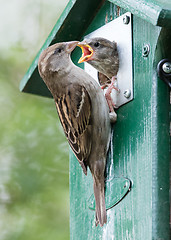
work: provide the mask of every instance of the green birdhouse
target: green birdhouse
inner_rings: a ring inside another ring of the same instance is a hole
[[[93,0],[71,0],[59,19],[22,80],[20,86],[21,91],[48,97],[52,97],[40,76],[37,67],[39,57],[42,50],[55,43],[76,40],[80,41],[85,38],[100,36],[117,42],[120,62],[119,72],[117,77],[120,93],[113,96],[116,102],[118,119],[112,130],[112,138],[107,159],[105,196],[107,212],[107,225],[95,227],[95,203],[93,193],[93,183],[90,171],[86,177],[71,150],[70,155],[70,239],[75,240],[147,240],[170,240],[169,214],[169,168],[170,154],[169,117],[170,97],[169,92],[171,85],[171,5],[170,1],[148,0]],[[77,64],[81,53],[79,49],[75,49],[72,55],[72,59],[75,64],[81,67],[97,80],[97,71],[87,64]]]

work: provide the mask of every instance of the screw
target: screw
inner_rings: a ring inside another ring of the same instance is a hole
[[[131,95],[131,91],[132,90],[128,89],[124,91],[124,96],[125,98],[129,98]]]
[[[163,71],[168,74],[171,73],[171,63],[169,62],[165,62],[162,67]]]
[[[130,17],[126,15],[123,17],[123,22],[124,24],[128,24],[130,21]]]
[[[150,50],[150,46],[151,45],[147,44],[143,46],[143,54],[142,52],[143,56],[144,57],[148,57]]]

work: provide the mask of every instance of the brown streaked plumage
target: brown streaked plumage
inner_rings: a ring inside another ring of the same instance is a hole
[[[85,174],[87,174],[87,167],[89,167],[93,177],[94,185],[94,192],[96,203],[96,225],[99,223],[102,227],[107,220],[106,215],[104,187],[104,174],[106,162],[106,157],[109,145],[111,128],[108,109],[106,100],[100,87],[95,80],[81,69],[74,65],[70,58],[70,54],[76,46],[78,42],[74,42],[58,43],[51,46],[45,50],[40,56],[38,66],[40,75],[51,92],[55,101],[60,120],[69,143],[74,153],[82,167]]]

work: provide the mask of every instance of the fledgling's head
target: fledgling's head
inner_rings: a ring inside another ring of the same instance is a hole
[[[79,61],[79,63],[89,61],[95,60],[93,61],[99,61],[100,59],[104,59],[108,58],[117,54],[117,46],[116,42],[112,42],[104,38],[96,37],[97,38],[92,38],[83,40],[83,41],[78,43],[78,45],[82,50],[82,56]]]
[[[78,63],[87,62],[97,69],[100,73],[101,72],[109,77],[116,74],[118,70],[119,66],[119,60],[117,48],[117,43],[113,41],[113,42],[101,37],[96,37],[94,38],[90,38],[86,39],[81,42],[78,43],[78,45],[82,50],[82,55],[78,62]]]
[[[72,63],[70,56],[71,53],[77,45],[78,43],[78,41],[70,41],[72,42],[67,42],[57,43],[45,49],[41,54],[39,58],[38,64],[38,68],[40,75],[42,78],[45,77],[50,74],[56,73],[61,74],[66,72],[70,63]]]

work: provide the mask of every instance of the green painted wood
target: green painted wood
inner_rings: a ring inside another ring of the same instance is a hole
[[[31,65],[22,80],[20,84],[20,91],[31,93],[43,96],[52,97],[49,91],[42,80],[39,75],[37,66],[39,57],[42,50],[53,44],[57,42],[76,40],[80,40],[81,37],[89,25],[89,24],[94,17],[105,0],[89,0],[85,1],[79,0],[70,0],[67,6],[58,20],[45,42],[40,50],[37,54]]]
[[[153,24],[154,25],[165,27],[170,26],[171,28],[171,1],[167,0],[152,0],[154,1],[148,0],[108,0],[111,2],[119,6],[141,18]]]
[[[156,240],[160,239],[165,240],[170,240],[169,227],[169,162],[170,158],[169,153],[169,90],[165,83],[157,77],[156,68],[159,61],[163,58],[171,58],[171,33],[170,29],[164,29],[155,26],[133,15],[133,51],[134,81],[134,100],[118,109],[118,120],[114,127],[113,146],[113,156],[110,151],[107,161],[107,165],[112,169],[109,177],[124,177],[132,180],[132,184],[131,191],[114,207],[107,211],[107,223],[103,228],[99,227],[95,227],[95,218],[94,211],[89,209],[89,199],[93,191],[93,184],[90,172],[85,177],[77,161],[72,153],[70,155],[70,222],[71,240],[80,239],[85,240],[89,239],[96,240]],[[106,2],[88,28],[85,35],[104,24],[125,11],[113,5],[112,3]],[[150,44],[150,52],[148,57],[142,57],[142,51],[145,44]]]
[[[169,228],[168,224],[169,220],[169,149],[170,144],[169,139],[169,113],[170,109],[169,100],[169,90],[166,84],[162,80],[157,77],[156,71],[156,67],[159,61],[164,58],[168,58],[171,59],[171,29],[163,28],[160,33],[155,51],[153,66],[153,80],[152,91],[153,97],[152,101],[153,105],[152,126],[153,126],[152,139],[153,143],[152,148],[153,146],[152,156],[153,160],[152,164],[153,168],[153,180],[152,178],[153,186],[153,194],[152,205],[153,213],[152,217],[153,229],[153,239],[170,239]]]

